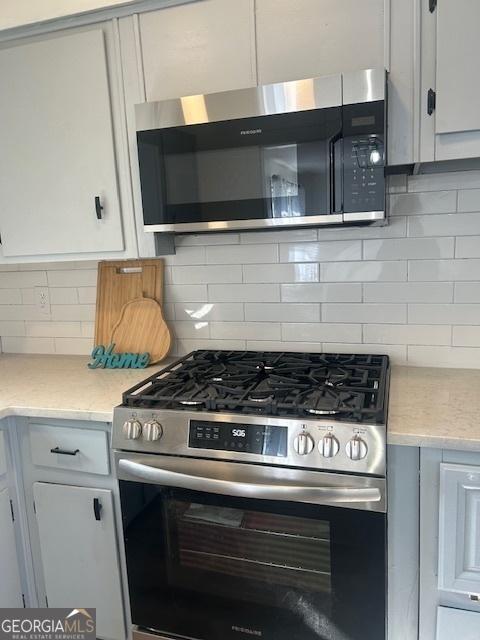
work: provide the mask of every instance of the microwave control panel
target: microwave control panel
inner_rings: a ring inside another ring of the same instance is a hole
[[[288,428],[281,426],[268,426],[264,425],[191,420],[189,431],[189,447],[196,448],[239,452],[278,457],[287,457]]]

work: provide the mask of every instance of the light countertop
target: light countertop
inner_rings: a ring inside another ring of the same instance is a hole
[[[0,419],[12,415],[32,417],[85,420],[107,422],[112,420],[113,408],[121,402],[123,392],[173,360],[169,359],[158,366],[140,370],[89,370],[86,365],[90,358],[79,356],[22,355],[1,354],[0,359]],[[391,377],[388,428],[388,443],[394,444],[480,451],[480,370],[474,370],[410,367],[393,367]]]

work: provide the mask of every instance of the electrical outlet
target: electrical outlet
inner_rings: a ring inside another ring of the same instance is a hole
[[[40,313],[47,315],[50,315],[50,304],[49,291],[48,287],[35,287],[35,296],[36,306]]]

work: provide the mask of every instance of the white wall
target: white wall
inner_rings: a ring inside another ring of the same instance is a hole
[[[180,354],[196,348],[271,349],[387,353],[399,364],[465,367],[480,368],[480,170],[395,177],[390,182],[391,223],[384,227],[291,230],[183,236],[177,238],[177,254],[166,258],[165,312],[176,338],[175,353]],[[0,266],[0,334],[5,352],[68,353],[88,353],[93,345],[93,324],[95,312],[96,263]],[[35,306],[35,287],[49,287],[51,307],[48,314],[41,314]]]
[[[138,0],[0,0],[0,30],[6,29],[67,16],[102,8],[118,5],[132,4]]]

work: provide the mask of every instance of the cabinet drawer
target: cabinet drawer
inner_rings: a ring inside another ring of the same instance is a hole
[[[455,638],[463,640],[477,640],[480,636],[480,613],[469,611],[444,607],[438,607],[437,612],[437,623],[436,640],[451,640]]]
[[[108,441],[106,432],[89,429],[57,427],[41,424],[31,424],[29,432],[29,436],[32,455],[32,460],[35,465],[103,475],[109,475]]]
[[[6,465],[6,444],[5,437],[3,431],[0,431],[0,476],[5,475],[7,470]]]

